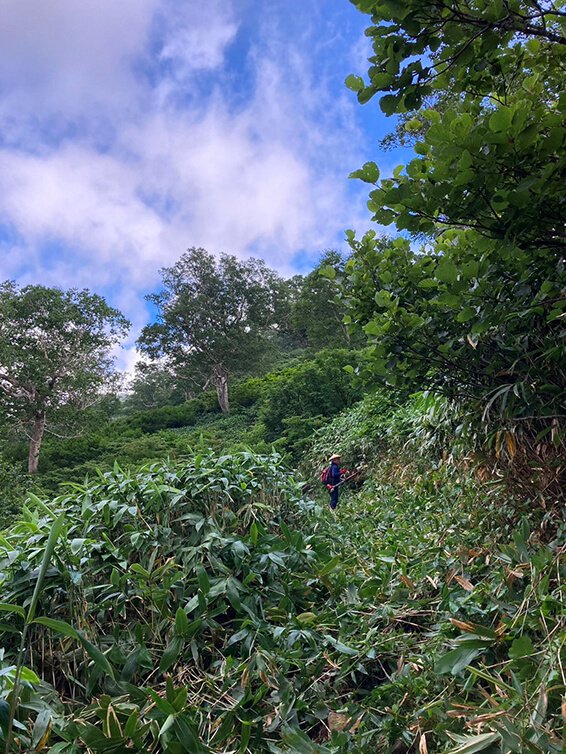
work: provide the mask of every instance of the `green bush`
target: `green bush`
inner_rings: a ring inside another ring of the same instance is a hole
[[[29,476],[21,471],[18,466],[1,457],[0,458],[0,528],[7,526],[15,516],[19,514],[31,485]]]
[[[91,433],[87,435],[65,440],[48,438],[43,446],[40,462],[40,471],[46,473],[64,467],[68,468],[77,465],[81,465],[89,461],[96,460],[113,448],[114,442],[109,436],[95,433]]]
[[[141,411],[111,419],[102,416],[96,430],[79,437],[67,440],[48,435],[43,444],[39,474],[34,483],[41,489],[54,493],[64,481],[79,482],[97,466],[110,468],[116,459],[125,465],[157,459],[164,456],[178,457],[186,453],[186,448],[198,444],[201,434],[208,446],[226,451],[251,447],[264,453],[275,443],[290,462],[296,463],[303,454],[313,431],[345,407],[351,405],[361,397],[361,391],[352,374],[345,372],[343,367],[357,362],[358,356],[349,350],[323,351],[311,360],[295,359],[293,364],[263,376],[236,381],[231,388],[231,414],[223,415],[218,406],[215,392],[208,392],[181,404]],[[5,458],[25,469],[27,446],[22,442],[5,442]]]
[[[236,411],[242,408],[248,408],[257,404],[262,398],[265,379],[260,377],[255,377],[235,382],[230,391],[230,400],[232,411]]]
[[[393,393],[381,389],[363,398],[353,406],[343,411],[330,422],[316,431],[312,437],[304,460],[306,468],[318,469],[321,463],[325,461],[332,452],[340,452],[345,465],[358,465],[390,452],[393,446],[401,446],[406,438],[408,429],[407,417],[408,409],[404,406],[396,403]]]
[[[154,433],[163,429],[175,428],[193,425],[204,415],[210,412],[219,413],[215,396],[210,392],[176,406],[168,406],[136,413],[128,419],[128,425],[135,427],[139,427],[144,434]]]
[[[352,375],[344,370],[344,366],[356,364],[359,357],[355,352],[344,350],[327,350],[317,354],[315,359],[266,377],[263,399],[260,416],[266,427],[269,441],[278,439],[285,432],[285,420],[292,417],[312,418],[318,416],[330,417],[336,415],[346,407],[351,406],[362,397],[362,390]]]

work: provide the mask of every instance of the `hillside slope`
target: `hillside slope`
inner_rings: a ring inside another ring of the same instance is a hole
[[[6,531],[0,543],[4,654],[1,685],[3,737],[12,736],[11,751],[90,752],[303,752],[325,754],[353,751],[560,752],[560,698],[565,681],[560,658],[562,597],[558,539],[543,545],[524,523],[515,531],[506,530],[507,512],[491,504],[472,481],[444,470],[400,483],[382,467],[372,467],[360,492],[345,492],[335,517],[328,512],[325,499],[302,500],[299,487],[276,455],[200,453],[183,462],[160,462],[131,473],[115,470],[50,502],[33,499],[22,520]],[[14,682],[22,689],[12,733],[9,724]]]

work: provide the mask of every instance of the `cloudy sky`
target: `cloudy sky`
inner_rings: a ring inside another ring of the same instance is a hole
[[[81,288],[99,292],[134,322],[130,346],[149,316],[143,296],[159,285],[159,267],[173,264],[187,247],[202,246],[210,251],[259,256],[284,274],[310,269],[324,248],[342,247],[345,228],[367,229],[370,220],[365,205],[368,188],[347,180],[348,173],[368,159],[377,159],[377,140],[390,129],[374,101],[362,108],[342,83],[349,73],[363,73],[369,49],[363,31],[369,20],[345,0],[11,0],[0,0],[0,280]],[[386,169],[396,163],[390,153],[378,160]],[[120,364],[128,367],[134,355],[131,348]]]

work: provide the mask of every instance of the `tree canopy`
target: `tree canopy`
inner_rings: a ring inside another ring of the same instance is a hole
[[[415,145],[416,156],[390,179],[379,181],[379,169],[371,162],[354,175],[377,185],[370,195],[370,206],[376,221],[412,232],[430,233],[442,226],[472,228],[484,236],[512,243],[524,250],[543,245],[558,252],[565,247],[563,195],[566,165],[564,152],[566,95],[563,91],[566,41],[558,22],[566,16],[548,3],[521,2],[505,3],[426,2],[414,0],[408,3],[361,2],[356,5],[374,14],[368,32],[374,47],[367,87],[359,76],[347,80],[363,103],[380,91],[380,108],[388,114],[415,111],[415,117],[406,122],[407,130],[419,130],[426,120],[424,138]],[[446,97],[449,92],[453,104],[441,114],[433,108],[420,109],[424,96]]]
[[[376,163],[370,161],[351,175],[373,185],[368,202],[374,220],[383,225],[394,224],[403,237],[393,241],[379,238],[373,231],[360,240],[348,234],[354,254],[347,265],[352,327],[363,329],[370,343],[369,371],[394,384],[414,388],[430,387],[465,402],[467,414],[489,424],[496,435],[505,432],[512,450],[518,434],[528,435],[533,448],[543,439],[559,438],[558,425],[564,416],[564,318],[566,279],[564,275],[566,155],[566,97],[563,86],[566,62],[565,13],[554,3],[523,0],[497,2],[360,0],[354,4],[373,17],[366,32],[374,45],[367,80],[351,75],[346,82],[363,104],[379,93],[382,111],[400,116],[408,133],[414,135],[414,157],[383,179]]]
[[[228,382],[231,376],[247,374],[260,362],[270,348],[269,334],[277,327],[282,281],[263,261],[255,259],[242,261],[231,255],[223,254],[217,259],[203,248],[192,248],[182,255],[175,265],[161,270],[163,285],[162,290],[147,297],[157,308],[158,320],[144,328],[139,340],[139,348],[153,358],[165,358],[179,379],[187,380],[201,388],[211,384],[216,388],[219,402],[223,411],[229,411]]]
[[[124,404],[125,411],[132,411],[156,408],[170,404],[179,404],[193,396],[193,391],[189,390],[185,392],[181,390],[181,386],[177,385],[177,381],[174,374],[163,365],[155,362],[151,363],[140,361],[135,366],[135,373],[129,384],[129,392]]]
[[[129,324],[118,310],[109,307],[102,297],[85,291],[67,291],[35,285],[18,288],[14,282],[0,284],[0,399],[7,424],[26,433],[30,438],[28,468],[30,473],[37,472],[42,439],[46,428],[58,426],[68,430],[80,423],[82,411],[99,399],[102,389],[112,374],[113,357],[110,350],[126,334]]]
[[[336,286],[326,277],[320,274],[322,270],[339,272],[343,271],[345,260],[339,252],[332,250],[326,250],[313,270],[299,281],[292,307],[292,322],[296,333],[310,347],[316,350],[328,348],[345,348],[350,346],[351,336],[343,320],[346,310],[343,301],[337,297]]]

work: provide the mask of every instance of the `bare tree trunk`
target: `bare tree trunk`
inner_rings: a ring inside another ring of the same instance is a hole
[[[214,367],[211,381],[215,386],[220,407],[223,413],[229,413],[230,410],[228,392],[228,373],[222,365],[218,365]]]
[[[35,415],[33,433],[30,442],[28,460],[28,471],[31,475],[37,473],[38,469],[40,449],[45,429],[46,419],[45,411],[38,411]]]

